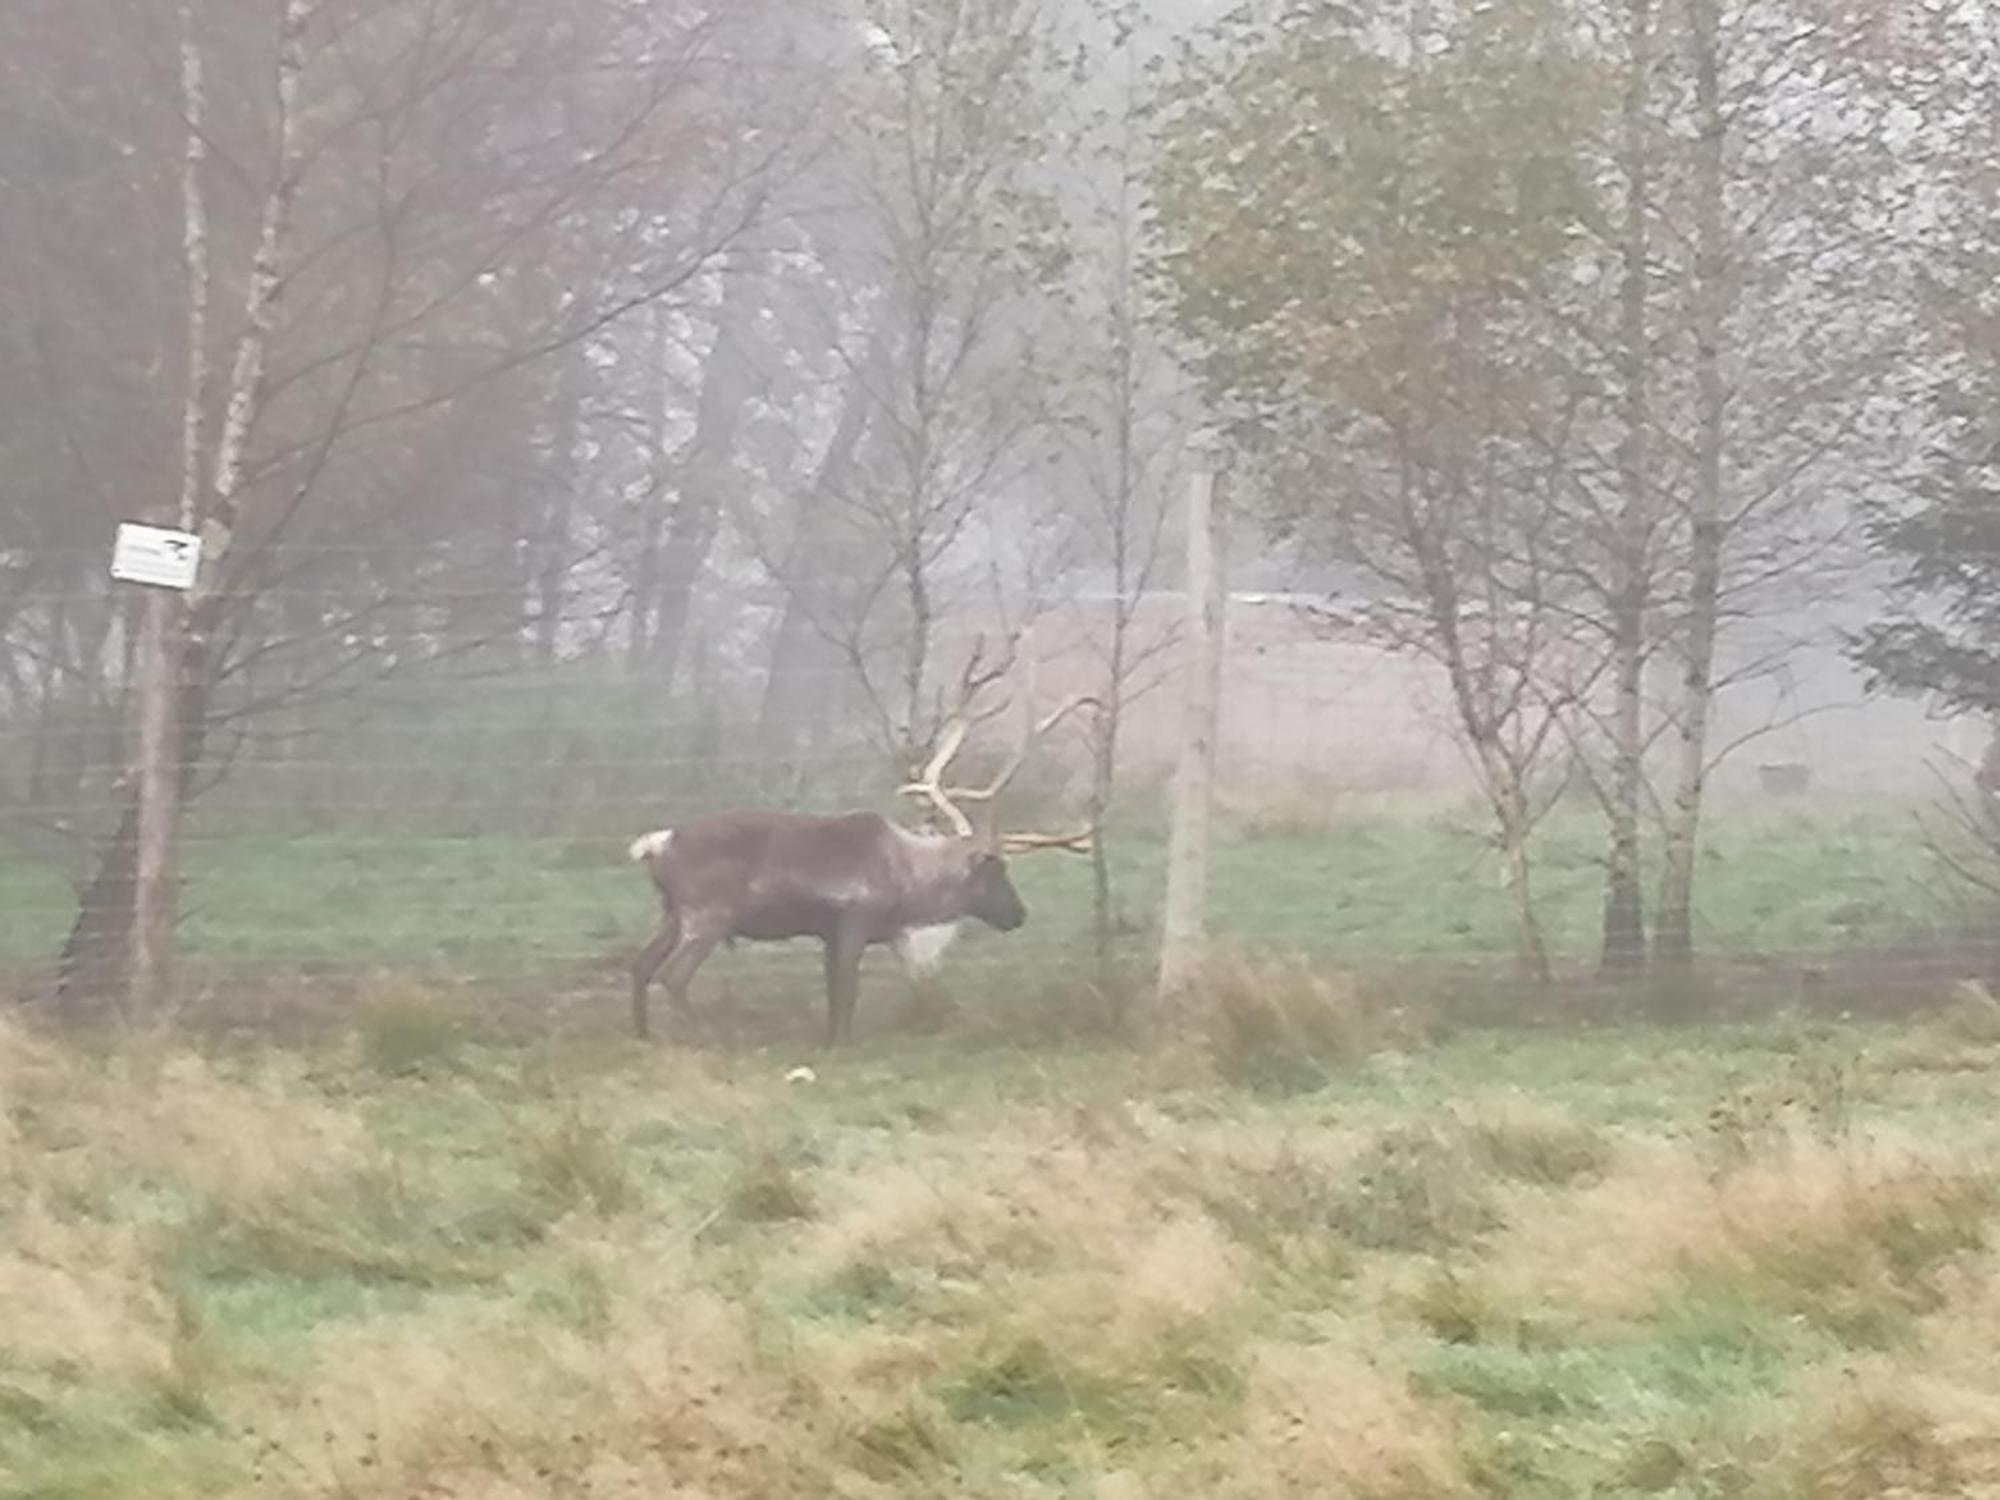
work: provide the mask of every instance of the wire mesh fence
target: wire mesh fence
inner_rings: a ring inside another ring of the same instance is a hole
[[[731,805],[896,811],[897,765],[868,733],[843,670],[823,668],[816,719],[778,740],[760,726],[759,675],[725,652],[685,666],[674,692],[609,643],[567,640],[550,653],[513,639],[399,675],[388,643],[338,691],[249,693],[217,715],[180,845],[178,972],[183,987],[281,995],[399,978],[546,999],[618,1020],[625,962],[657,921],[655,893],[624,856],[633,835]],[[1207,924],[1217,944],[1395,977],[1475,1007],[1517,994],[1515,914],[1487,812],[1455,739],[1440,682],[1422,663],[1337,631],[1287,596],[1237,594],[1230,603],[1216,843]],[[1784,683],[1737,717],[1774,724],[1714,780],[1698,892],[1698,934],[1709,983],[1732,994],[1853,1008],[1910,1001],[1990,968],[1980,905],[1945,878],[1924,826],[1934,795],[1923,766],[1952,747],[1916,710],[1865,701],[1830,653],[1794,655]],[[1126,684],[1101,878],[1088,860],[1052,851],[1015,860],[1031,921],[1012,935],[970,929],[945,971],[970,993],[1090,1010],[1108,988],[1140,989],[1157,951],[1171,773],[1179,728],[1179,596],[1164,593],[1127,611],[1137,669]],[[126,753],[116,693],[28,704],[0,723],[0,958],[18,995],[46,995],[80,896],[116,817]],[[1586,785],[1555,778],[1532,848],[1536,909],[1563,982],[1589,994],[1603,901],[1603,824]],[[746,946],[716,955],[697,987],[813,1014],[820,960],[808,945]],[[1043,746],[1002,810],[1014,824],[1074,823],[1092,793],[1091,746],[1078,734]],[[1096,686],[1108,608],[1085,600],[1046,610],[1037,623],[1038,693]]]

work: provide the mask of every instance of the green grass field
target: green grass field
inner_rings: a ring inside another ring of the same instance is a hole
[[[191,961],[234,972],[395,967],[479,977],[556,976],[641,942],[655,913],[647,882],[623,861],[623,839],[432,838],[325,834],[293,838],[207,837],[198,826],[189,844],[184,949]],[[1211,899],[1214,930],[1231,941],[1348,965],[1485,959],[1503,965],[1511,949],[1510,917],[1486,823],[1477,808],[1355,798],[1309,828],[1273,819],[1236,819],[1226,826],[1216,853]],[[1922,884],[1928,865],[1910,803],[1826,798],[1804,802],[1716,803],[1704,856],[1699,912],[1702,942],[1718,953],[1817,952],[1904,938],[1926,931],[1941,915]],[[1552,948],[1573,961],[1592,956],[1601,901],[1600,832],[1582,813],[1552,817],[1539,841],[1537,879]],[[1002,946],[988,938],[976,951],[1068,966],[1088,952],[1088,869],[1070,856],[1045,855],[1017,860],[1017,877],[1032,908],[1031,926]],[[73,900],[62,873],[17,851],[0,854],[0,962],[18,967],[46,962],[60,945]],[[1119,904],[1142,954],[1160,901],[1165,845],[1155,832],[1114,834]]]
[[[1107,1500],[1657,1495],[1785,1500],[2000,1494],[2000,1007],[1978,989],[1896,1026],[1804,1019],[1682,1028],[1468,1029],[1398,965],[1505,966],[1507,915],[1475,812],[1356,802],[1317,830],[1276,818],[1233,820],[1216,853],[1213,925],[1238,948],[1294,956],[1222,963],[1174,1040],[1147,1050],[1094,1041],[1063,1012],[1103,1003],[1087,984],[1087,869],[1059,856],[1020,862],[1032,927],[976,941],[948,972],[965,1000],[943,1034],[915,1035],[867,998],[860,1045],[829,1058],[810,1050],[819,994],[812,956],[717,955],[706,990],[763,989],[793,1022],[719,1049],[640,1048],[621,1039],[616,962],[652,921],[651,895],[614,840],[195,839],[184,946],[264,1004],[263,1028],[138,1036],[0,1025],[0,1500],[652,1497],[1072,1497]],[[1937,921],[1908,807],[1824,802],[1719,807],[1704,865],[1703,941],[1722,954],[1832,953],[1916,937]],[[1551,938],[1569,959],[1588,959],[1600,896],[1594,832],[1583,818],[1552,821],[1537,854]],[[45,964],[67,920],[67,887],[19,857],[0,867],[0,951],[17,967]],[[1144,956],[1163,851],[1140,834],[1115,843],[1130,953]],[[503,1028],[490,1004],[500,984],[569,1024]]]
[[[692,1054],[572,1036],[509,1047],[478,1040],[451,1006],[410,985],[371,996],[348,1031],[297,1050],[0,1033],[0,1495],[12,1500],[480,1497],[1085,1497],[1089,1500],[1671,1496],[1787,1500],[2000,1495],[2000,1008],[1975,995],[1923,1024],[1431,1035],[1339,985],[1276,969],[1238,972],[1200,1037],[1168,1050],[974,1048],[964,1038],[877,1040],[792,1082],[783,1053]]]

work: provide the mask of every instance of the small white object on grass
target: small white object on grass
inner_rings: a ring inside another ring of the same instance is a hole
[[[811,1067],[802,1065],[792,1069],[786,1076],[787,1081],[793,1083],[811,1083],[816,1081],[816,1073]]]

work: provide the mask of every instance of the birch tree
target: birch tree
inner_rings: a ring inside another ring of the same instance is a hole
[[[1565,515],[1564,381],[1544,316],[1552,282],[1568,274],[1598,204],[1584,152],[1602,110],[1603,77],[1573,50],[1557,8],[1405,6],[1392,27],[1369,26],[1336,7],[1271,23],[1228,22],[1205,53],[1190,52],[1172,92],[1157,188],[1161,273],[1177,331],[1189,340],[1209,391],[1244,414],[1236,434],[1262,464],[1271,520],[1361,570],[1376,595],[1354,613],[1396,646],[1424,653],[1444,668],[1454,721],[1489,801],[1516,920],[1518,964],[1530,978],[1547,979],[1551,963],[1534,910],[1527,840],[1541,812],[1534,781],[1571,699],[1589,690],[1598,668],[1576,656],[1554,539]]]
[[[1870,558],[1888,582],[1878,617],[1849,637],[1848,647],[1873,689],[1924,700],[1944,717],[1968,717],[2000,731],[2000,411],[2000,169],[2000,21],[1984,6],[1939,6],[1919,15],[1887,18],[1870,13],[1863,57],[1871,88],[1903,112],[1908,146],[1935,211],[1920,218],[1915,344],[1929,378],[1909,415],[1920,436],[1909,465],[1864,516]],[[1988,923],[2000,888],[2000,737],[1996,732],[1980,762],[1940,764],[1940,805],[1925,819],[1927,839],[1952,895],[1966,901],[1973,922]]]
[[[1678,677],[1662,706],[1676,746],[1663,830],[1654,955],[1671,970],[1695,960],[1698,858],[1706,791],[1716,764],[1763,725],[1717,743],[1717,700],[1744,682],[1768,674],[1799,643],[1791,636],[1756,644],[1751,636],[1834,589],[1850,564],[1853,520],[1886,481],[1898,417],[1911,392],[1907,248],[1897,229],[1913,185],[1891,144],[1893,103],[1867,90],[1857,62],[1866,21],[1838,7],[1764,0],[1685,0],[1672,41],[1681,91],[1667,106],[1685,127],[1686,143],[1662,195],[1662,214],[1685,250],[1675,258],[1670,346],[1682,397],[1661,428],[1688,458],[1686,486],[1672,497],[1677,554],[1662,643]]]
[[[1622,388],[1617,458],[1619,500],[1610,568],[1614,710],[1611,723],[1611,768],[1605,803],[1609,830],[1600,968],[1609,976],[1628,976],[1644,968],[1647,957],[1641,837],[1646,748],[1645,673],[1650,644],[1648,613],[1653,601],[1661,522],[1648,461],[1651,431],[1652,335],[1649,294],[1652,276],[1652,163],[1655,123],[1651,109],[1656,19],[1653,0],[1627,0],[1619,147],[1623,199],[1619,249],[1618,377]]]
[[[1000,605],[991,570],[996,509],[1046,452],[1051,414],[1035,337],[1057,239],[1053,205],[1036,169],[1057,84],[1051,16],[1039,0],[880,0],[865,7],[869,54],[837,152],[835,225],[817,241],[835,296],[826,318],[842,342],[834,382],[842,413],[792,526],[760,526],[759,554],[784,587],[796,623],[832,647],[859,699],[874,743],[907,765],[928,742],[959,696],[961,668],[945,638]]]
[[[270,704],[250,681],[302,648],[320,659],[287,690],[288,697],[434,653],[443,637],[409,633],[394,647],[373,623],[447,583],[444,567],[465,565],[414,543],[443,505],[410,508],[384,471],[415,472],[468,417],[520,396],[526,374],[605,337],[633,311],[691,296],[710,268],[760,218],[772,187],[798,153],[810,98],[762,114],[762,133],[737,129],[750,100],[757,9],[647,11],[581,0],[549,12],[436,0],[353,7],[340,0],[286,0],[268,31],[223,25],[219,11],[193,1],[175,8],[178,97],[153,102],[201,135],[181,152],[183,395],[179,494],[204,542],[204,569],[190,598],[164,611],[163,654],[177,689],[143,731],[171,742],[172,793],[184,802],[197,789],[216,725]],[[163,915],[137,922],[133,894],[143,862],[149,889],[165,889],[177,816],[170,797],[140,799],[128,784],[64,952],[65,992],[102,987],[135,930],[156,934]],[[387,513],[402,549],[386,571],[361,549],[325,544]],[[221,181],[255,183],[256,217],[246,236],[214,211]],[[300,615],[293,604],[306,584],[349,602]],[[514,525],[508,505],[479,520],[488,536]],[[527,537],[517,529],[501,550],[516,556]],[[458,558],[479,550],[460,534]],[[553,464],[564,443],[543,443]]]
[[[1146,19],[1139,6],[1110,6],[1090,41],[1091,81],[1098,99],[1079,126],[1081,180],[1072,192],[1076,255],[1066,302],[1075,311],[1069,454],[1072,464],[1070,517],[1085,556],[1102,570],[1107,617],[1101,640],[1093,630],[1099,711],[1092,716],[1090,823],[1103,830],[1115,809],[1121,733],[1129,705],[1158,685],[1175,633],[1143,635],[1137,627],[1144,598],[1167,571],[1163,546],[1198,419],[1193,396],[1149,320],[1143,271],[1152,139],[1143,71],[1150,52],[1140,30]],[[1100,985],[1114,995],[1113,948],[1119,921],[1108,840],[1101,836],[1092,843],[1092,925]]]

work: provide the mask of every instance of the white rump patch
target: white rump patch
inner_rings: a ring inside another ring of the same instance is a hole
[[[921,976],[933,973],[940,967],[945,954],[958,934],[959,923],[907,928],[897,939],[897,948],[905,964],[913,974]]]
[[[667,829],[646,833],[629,845],[628,856],[634,863],[647,863],[665,850],[671,842],[674,831]]]

